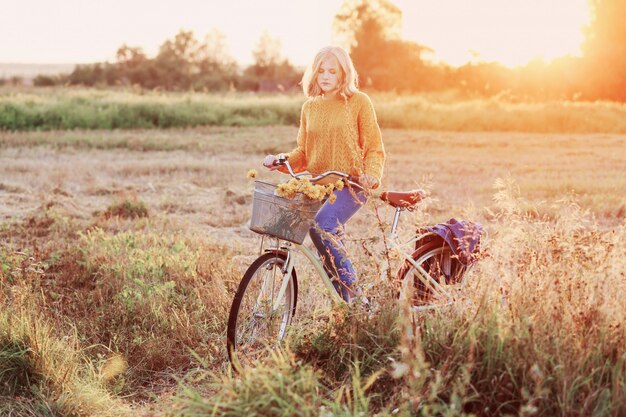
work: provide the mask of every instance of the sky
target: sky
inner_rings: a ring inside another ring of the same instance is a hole
[[[333,43],[332,21],[344,0],[175,0],[109,0],[105,1],[83,0],[7,0],[0,15],[0,63],[81,63],[114,60],[117,48],[123,44],[142,47],[150,57],[157,53],[159,45],[182,29],[192,30],[200,40],[215,27],[223,32],[232,55],[242,66],[252,62],[252,51],[263,31],[280,40],[284,56],[297,66],[305,66],[321,47]],[[431,59],[457,65],[473,60],[496,61],[509,66],[522,65],[537,57],[547,60],[567,54],[579,54],[583,35],[582,28],[589,20],[586,0],[394,0],[395,4],[403,10],[403,37],[434,49]]]

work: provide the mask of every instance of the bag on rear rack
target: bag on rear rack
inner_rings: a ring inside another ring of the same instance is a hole
[[[458,220],[452,218],[444,223],[440,223],[436,225],[418,229],[416,233],[420,234],[431,233],[416,241],[416,249],[424,244],[437,239],[443,240],[452,250],[461,264],[466,267],[472,265],[477,261],[480,250],[481,238],[483,234],[483,228],[480,224],[464,220]]]

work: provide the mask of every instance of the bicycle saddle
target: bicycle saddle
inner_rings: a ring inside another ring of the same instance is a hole
[[[380,198],[381,200],[386,202],[393,207],[398,208],[407,208],[415,206],[420,201],[425,198],[425,193],[422,189],[418,189],[405,192],[401,192],[389,191],[381,193]]]

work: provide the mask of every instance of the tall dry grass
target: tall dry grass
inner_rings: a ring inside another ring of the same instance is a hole
[[[270,358],[268,363],[245,370],[238,379],[201,371],[201,379],[217,394],[201,395],[202,390],[184,383],[177,398],[178,415],[200,415],[204,412],[227,415],[265,410],[264,415],[411,415],[437,416],[441,415],[614,416],[626,413],[626,331],[623,325],[626,310],[620,296],[624,290],[626,224],[607,230],[573,202],[568,202],[555,220],[533,218],[526,215],[527,205],[511,181],[500,180],[495,183],[491,242],[488,253],[471,274],[470,285],[461,301],[448,308],[415,314],[388,299],[373,318],[356,310],[340,307],[324,317],[301,321],[290,337],[290,348]],[[283,404],[284,387],[298,388],[299,413],[290,408],[295,401]],[[368,270],[360,275],[364,282],[378,280]],[[324,297],[312,292],[306,297]]]
[[[30,302],[24,309],[38,308],[54,326],[56,337],[74,333],[80,340],[79,346],[89,347],[89,355],[95,364],[119,356],[117,367],[129,365],[113,376],[106,386],[111,392],[135,396],[139,400],[144,400],[161,385],[166,388],[174,383],[173,375],[192,367],[197,363],[191,349],[214,365],[222,363],[221,335],[224,328],[230,299],[229,294],[238,275],[230,262],[232,251],[203,237],[163,229],[164,225],[145,217],[114,215],[111,209],[97,215],[87,224],[70,219],[54,209],[47,209],[43,214],[26,219],[23,223],[5,226],[1,232],[4,242],[0,249],[0,286],[3,300],[10,300],[12,291],[18,290],[32,295]]]
[[[0,289],[3,309],[10,317],[19,310],[46,326],[50,339],[70,344],[68,352],[79,352],[75,370],[88,386],[103,390],[92,409],[108,404],[121,415],[204,415],[262,411],[267,415],[505,415],[620,415],[624,413],[624,311],[619,294],[624,290],[624,195],[622,135],[464,134],[383,130],[390,160],[383,186],[389,190],[428,186],[431,196],[424,209],[402,219],[401,229],[407,238],[420,226],[461,216],[481,221],[491,233],[490,253],[471,274],[466,303],[409,319],[377,277],[383,244],[370,206],[350,221],[348,245],[366,290],[382,308],[372,318],[351,309],[332,309],[320,285],[306,268],[299,267],[300,298],[288,349],[242,376],[229,375],[224,348],[225,317],[233,291],[244,270],[258,254],[258,239],[247,228],[251,187],[244,177],[247,169],[257,167],[264,152],[289,150],[295,136],[295,127],[211,128],[161,131],[0,132]],[[11,389],[9,404],[27,415],[58,415],[57,392],[76,399],[82,394],[67,379],[63,389],[47,383],[28,365],[30,338],[20,336],[2,347],[0,371]],[[47,390],[43,396],[31,396],[24,383],[25,375]],[[392,209],[378,207],[383,222],[391,221]],[[260,173],[265,181],[281,181],[279,174]]]
[[[13,287],[8,294],[3,291],[3,307],[0,313],[0,376],[2,383],[0,390],[0,416],[107,416],[116,417],[129,414],[131,409],[125,402],[108,392],[100,372],[88,359],[76,334],[70,334],[60,337],[39,306],[32,301],[32,295],[25,288]]]
[[[498,210],[492,229],[495,233],[489,249],[489,257],[483,260],[472,276],[470,304],[411,321],[401,315],[404,338],[400,345],[401,358],[393,370],[409,384],[403,395],[408,401],[406,408],[419,407],[419,402],[436,388],[439,402],[444,399],[452,406],[481,415],[620,415],[624,413],[626,378],[623,318],[626,311],[617,294],[624,290],[624,242],[626,231],[624,224],[607,231],[572,201],[567,204],[554,222],[530,217],[525,214],[525,206],[514,185],[504,180],[496,182],[497,191],[494,196]]]
[[[139,193],[150,206],[168,207],[171,215],[199,214],[219,203],[224,207],[212,215],[193,219],[199,223],[210,221],[212,226],[244,224],[250,196],[244,176],[250,168],[261,169],[259,155],[288,151],[295,146],[296,127],[267,127],[233,128],[210,127],[185,130],[113,131],[0,132],[0,191],[0,216],[7,216],[22,207],[38,207],[42,194],[54,203],[70,203],[83,211],[102,210],[113,195],[126,192]],[[431,221],[447,220],[446,216],[458,216],[471,209],[483,218],[482,208],[491,205],[491,185],[496,177],[513,177],[532,205],[534,215],[555,217],[560,208],[557,200],[573,195],[582,207],[587,208],[602,222],[613,225],[623,219],[626,208],[626,179],[621,173],[626,167],[622,149],[626,144],[626,135],[592,134],[462,133],[385,129],[383,135],[389,158],[382,186],[388,189],[410,189],[428,183],[436,200],[430,207]],[[279,182],[281,176],[264,174],[264,179]]]

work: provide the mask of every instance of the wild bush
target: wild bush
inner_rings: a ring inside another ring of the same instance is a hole
[[[193,349],[205,358],[215,361],[220,357],[220,337],[225,324],[229,299],[227,292],[236,276],[228,262],[228,249],[209,242],[190,240],[181,235],[132,230],[111,235],[102,229],[96,228],[79,234],[78,251],[74,256],[81,269],[65,275],[57,281],[64,282],[65,314],[71,316],[82,335],[95,343],[102,343],[121,353],[129,361],[131,374],[128,379],[147,377],[147,372],[189,368],[194,362],[188,350]]]

